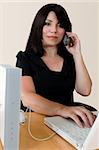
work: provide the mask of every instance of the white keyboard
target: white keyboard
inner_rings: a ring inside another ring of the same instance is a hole
[[[73,121],[72,120],[63,118],[59,116],[56,116],[52,118],[51,117],[47,117],[47,120],[46,117],[44,121],[46,125],[47,125],[62,137],[67,140],[72,142],[73,143],[74,143],[80,147],[82,146],[85,140],[86,139],[89,132],[91,128],[82,128],[78,127],[78,125]]]
[[[91,128],[81,128],[76,125],[75,122],[74,122],[70,120],[65,119],[65,124],[60,127],[60,131],[61,130],[65,133],[67,133],[70,137],[71,139],[75,140],[75,142],[79,143],[81,146],[83,144],[85,140],[88,135],[89,132]]]

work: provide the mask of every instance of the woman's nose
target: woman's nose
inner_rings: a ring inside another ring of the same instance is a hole
[[[57,26],[55,25],[53,25],[50,30],[51,33],[56,33],[57,31]]]

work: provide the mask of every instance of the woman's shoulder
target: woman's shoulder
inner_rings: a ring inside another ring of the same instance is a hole
[[[19,59],[28,59],[28,60],[32,58],[32,59],[36,57],[35,56],[34,52],[29,52],[23,51],[19,51],[16,56],[18,60]]]
[[[26,56],[25,52],[21,51],[19,51],[16,56],[18,60],[19,59],[22,59],[26,57]]]
[[[42,66],[41,58],[36,54],[34,52],[30,51],[19,51],[16,56],[17,57],[17,61],[20,61],[24,63],[27,63],[34,67],[35,66]]]

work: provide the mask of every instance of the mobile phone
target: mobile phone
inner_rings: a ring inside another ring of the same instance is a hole
[[[69,45],[71,47],[74,45],[73,42],[72,38],[67,36],[68,35],[65,35],[63,41],[64,45],[67,46]]]
[[[66,35],[65,34],[63,41],[64,45],[66,46],[70,44],[70,38]]]

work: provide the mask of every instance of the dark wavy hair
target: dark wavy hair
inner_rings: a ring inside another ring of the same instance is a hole
[[[31,51],[29,52],[33,52],[33,51],[37,54],[41,56],[43,56],[44,52],[43,46],[42,43],[42,30],[45,23],[45,21],[50,11],[56,12],[55,13],[59,22],[61,26],[61,27],[65,29],[65,31],[71,32],[72,30],[72,26],[70,20],[66,11],[61,5],[57,4],[48,4],[44,6],[37,12],[37,13],[32,24],[31,30],[30,33],[27,43],[25,51],[27,52]],[[59,43],[59,48],[57,49],[59,49],[64,46],[62,40],[60,44]]]

